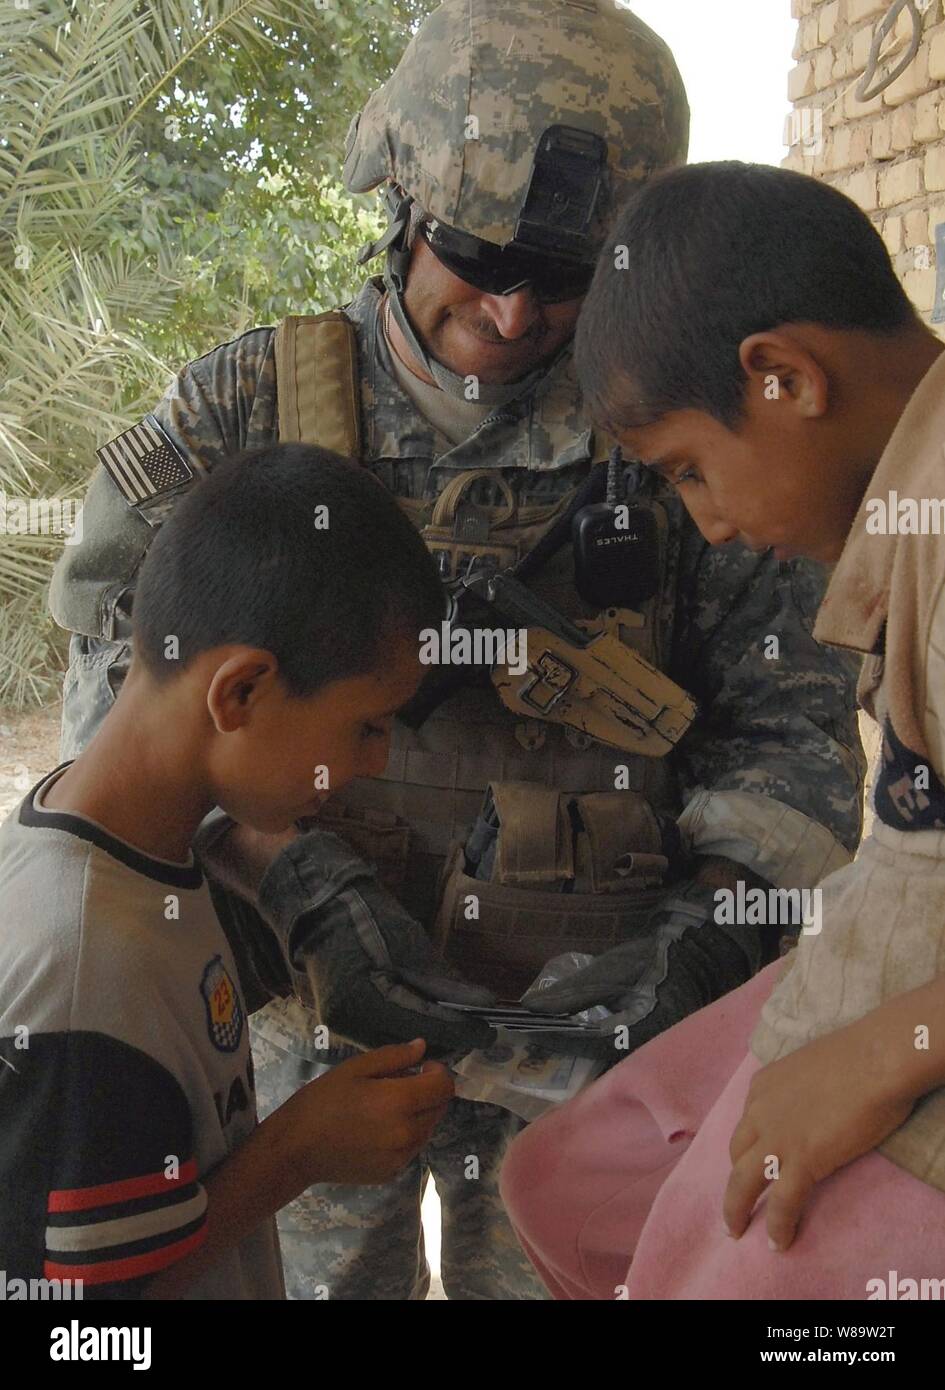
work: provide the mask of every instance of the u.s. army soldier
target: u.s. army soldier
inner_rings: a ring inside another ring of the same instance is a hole
[[[352,193],[383,187],[390,228],[362,259],[386,252],[385,267],[339,312],[248,331],[185,367],[149,417],[103,448],[84,511],[85,540],[62,557],[51,592],[54,617],[74,634],[64,694],[64,757],[85,745],[111,703],[128,664],[128,620],[138,567],[155,529],[196,479],[238,449],[298,438],[349,454],[393,492],[436,552],[445,580],[514,569],[553,532],[559,539],[527,579],[528,588],[589,633],[605,610],[617,664],[642,657],[688,713],[656,757],[636,753],[673,704],[593,686],[594,724],[577,678],[565,648],[529,649],[529,676],[512,690],[478,680],[429,703],[426,719],[394,725],[386,773],[353,785],[325,807],[325,824],[359,852],[339,861],[330,835],[321,854],[279,856],[265,877],[258,900],[294,894],[300,920],[317,906],[305,950],[318,1004],[304,990],[270,1001],[253,1018],[258,1087],[264,1110],[357,1044],[433,1035],[441,1052],[472,1047],[480,1033],[431,1001],[464,996],[415,922],[422,923],[470,980],[503,991],[523,988],[545,960],[565,950],[590,950],[598,961],[568,983],[568,1008],[607,1003],[629,1049],[747,979],[773,952],[759,928],[714,921],[714,892],[739,882],[805,888],[851,857],[859,838],[862,771],[850,665],[813,643],[810,627],[825,584],[818,568],[733,546],[711,551],[672,492],[613,460],[610,493],[628,515],[626,566],[599,569],[572,516],[613,445],[584,427],[571,350],[574,326],[611,218],[641,179],[686,159],[689,112],[682,83],[668,48],[628,11],[601,0],[446,0],[416,34],[395,72],[349,128],[343,178]],[[544,1296],[502,1213],[495,1180],[506,1144],[522,1123],[496,1107],[456,1099],[428,1151],[389,1188],[314,1188],[283,1212],[280,1228],[291,1296],[384,1299],[424,1297],[429,1281],[418,1218],[421,1193],[431,1171],[444,1204],[443,1279],[450,1298],[527,1298]],[[277,994],[284,962],[254,910],[218,889],[218,910],[247,948],[264,989]]]

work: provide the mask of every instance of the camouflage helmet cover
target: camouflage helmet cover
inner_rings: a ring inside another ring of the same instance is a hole
[[[635,186],[657,171],[686,161],[690,114],[684,86],[669,47],[638,18],[613,0],[447,0],[427,18],[407,47],[396,70],[352,121],[347,134],[343,180],[351,193],[364,193],[389,179],[403,187],[427,213],[451,226],[500,246],[512,241],[540,136],[552,124],[574,125],[604,138],[609,158],[591,234],[598,246],[613,215]]]

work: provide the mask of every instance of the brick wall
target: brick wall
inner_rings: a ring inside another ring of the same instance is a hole
[[[879,226],[907,292],[928,321],[933,308],[936,285],[936,226],[945,223],[945,22],[942,0],[916,0],[923,26],[921,47],[909,67],[886,91],[865,104],[857,100],[854,91],[867,62],[874,30],[891,7],[890,0],[792,0],[792,11],[798,22],[794,67],[789,77],[789,96],[795,108],[789,123],[787,166],[824,178],[857,201]],[[903,57],[912,26],[905,12],[885,44],[891,56],[880,65],[880,74],[892,70]],[[945,337],[945,324],[936,328]]]

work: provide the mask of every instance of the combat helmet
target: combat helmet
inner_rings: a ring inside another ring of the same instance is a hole
[[[382,185],[390,223],[383,236],[360,251],[361,265],[386,250],[385,280],[396,319],[413,352],[443,389],[462,398],[465,382],[428,355],[415,334],[404,309],[411,207],[422,210],[429,225],[459,239],[460,248],[478,247],[484,262],[525,267],[546,260],[548,281],[586,285],[611,221],[635,187],[657,171],[686,161],[690,114],[682,80],[668,46],[629,10],[611,0],[444,0],[413,37],[393,74],[351,122],[346,139],[343,180],[350,193],[363,193]]]

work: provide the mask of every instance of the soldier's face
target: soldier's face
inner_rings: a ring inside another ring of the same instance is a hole
[[[461,376],[474,376],[486,384],[505,384],[521,379],[552,358],[574,333],[583,298],[543,306],[528,289],[505,296],[487,294],[457,277],[438,260],[421,235],[414,243],[404,299],[409,318],[426,350],[447,368]]]
[[[296,820],[316,814],[325,801],[355,778],[380,775],[386,767],[394,713],[415,694],[425,671],[419,661],[419,642],[400,638],[390,640],[386,663],[377,671],[334,681],[307,697],[291,697],[279,680],[266,678],[249,696],[243,721],[219,742],[213,770],[218,802],[234,819],[257,830],[273,833],[289,828]]]

